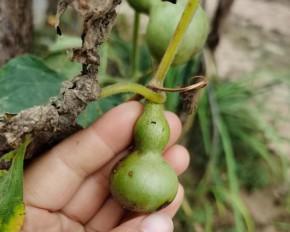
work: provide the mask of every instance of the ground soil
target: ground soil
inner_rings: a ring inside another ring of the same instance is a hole
[[[266,79],[273,78],[281,73],[290,80],[290,0],[236,0],[231,13],[223,29],[223,34],[222,39],[217,51],[216,56],[218,71],[219,75],[228,78],[239,78],[253,74],[261,76]],[[290,218],[281,205],[277,204],[277,199],[279,202],[279,192],[285,192],[289,191],[289,186],[275,187],[249,194],[243,193],[243,198],[246,203],[258,226],[257,231],[266,232],[290,231],[290,227],[283,229],[275,226],[274,222],[285,220],[289,222]],[[271,116],[265,116],[268,121],[275,124],[280,136],[287,138],[283,144],[273,144],[273,147],[289,158],[290,158],[290,98],[289,86],[281,85],[269,92],[269,98],[264,100],[265,108],[275,113]],[[276,115],[282,115],[286,120],[276,120]],[[209,0],[210,4],[214,5],[215,0]]]
[[[236,0],[233,6],[232,12],[227,21],[223,29],[223,34],[222,39],[217,51],[216,55],[218,71],[221,76],[235,78],[246,76],[252,73],[265,76],[265,78],[271,78],[275,75],[281,75],[282,72],[290,81],[290,1],[286,0]],[[269,109],[277,113],[286,117],[290,115],[290,96],[289,89],[285,86],[279,86],[279,88],[274,89],[267,103]],[[277,128],[282,136],[290,139],[290,119],[277,122]],[[290,142],[282,145],[281,149],[290,157]],[[216,0],[209,0],[209,4],[213,4]]]

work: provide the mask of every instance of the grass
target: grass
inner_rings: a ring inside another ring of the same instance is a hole
[[[203,207],[202,213],[206,215],[215,215],[214,219],[209,216],[203,218],[199,225],[206,231],[217,231],[217,219],[228,217],[228,213],[233,216],[228,226],[234,228],[234,231],[255,231],[255,224],[248,210],[240,197],[240,191],[253,191],[283,181],[283,161],[280,155],[275,152],[270,148],[270,144],[279,144],[282,139],[276,130],[265,119],[266,112],[259,111],[255,104],[256,98],[266,92],[269,92],[276,85],[270,85],[267,82],[260,86],[255,85],[252,78],[244,78],[237,80],[223,80],[220,78],[216,78],[205,91],[199,105],[196,122],[193,126],[191,132],[187,135],[191,138],[188,143],[189,148],[195,156],[191,164],[191,171],[183,178],[187,189],[194,189],[187,192],[187,205],[183,209],[189,218],[189,212],[196,212],[195,208]],[[194,221],[199,222],[196,216],[187,223],[190,224]],[[195,231],[193,227],[187,231]],[[187,210],[190,205],[191,210]]]

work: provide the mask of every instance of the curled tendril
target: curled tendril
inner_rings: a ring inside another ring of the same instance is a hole
[[[169,88],[153,86],[147,86],[153,90],[163,92],[188,92],[201,89],[207,86],[208,82],[205,77],[201,76],[197,76],[194,78],[198,78],[202,79],[198,82],[191,85],[185,87],[173,88]]]

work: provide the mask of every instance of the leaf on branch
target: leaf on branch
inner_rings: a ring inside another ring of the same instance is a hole
[[[61,83],[66,79],[46,66],[40,59],[30,55],[25,55],[13,59],[4,66],[0,71],[0,114],[3,114],[7,112],[13,113],[17,113],[22,110],[36,105],[40,105],[46,103],[50,97],[57,95],[61,86]],[[5,117],[9,117],[11,118],[16,115],[10,115],[6,114]]]
[[[96,8],[102,13],[97,14],[94,10],[84,16],[84,27],[82,35],[82,47],[74,50],[73,60],[82,64],[82,70],[80,75],[75,76],[72,80],[68,80],[64,82],[58,96],[51,98],[46,105],[36,106],[20,112],[16,115],[9,118],[0,116],[0,157],[19,146],[27,134],[31,135],[32,141],[26,154],[26,158],[30,158],[34,156],[42,153],[81,128],[76,123],[77,116],[86,108],[87,104],[98,99],[100,93],[100,89],[98,82],[97,72],[99,67],[99,61],[98,48],[105,40],[110,32],[117,15],[115,8],[120,4],[122,0],[107,0],[108,9]],[[57,14],[61,14],[73,1],[62,1],[59,4],[60,9]],[[82,1],[82,7],[85,8],[83,3],[101,2],[97,0],[93,1]],[[8,169],[9,163],[3,163],[4,169]],[[25,98],[25,92],[22,96]],[[32,93],[34,90],[30,88]],[[61,4],[65,4],[61,7]]]
[[[27,139],[24,143],[20,145],[18,149],[7,154],[3,156],[0,160],[0,162],[5,161],[12,162],[11,168],[7,171],[0,171],[0,232],[17,232],[20,230],[24,220],[25,209],[23,201],[23,165],[26,149],[31,140]]]

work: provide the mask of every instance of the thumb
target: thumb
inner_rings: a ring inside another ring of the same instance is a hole
[[[122,224],[116,228],[111,231],[112,232],[173,232],[173,222],[172,220],[167,214],[158,212],[145,217],[144,216],[138,217],[127,222]]]

